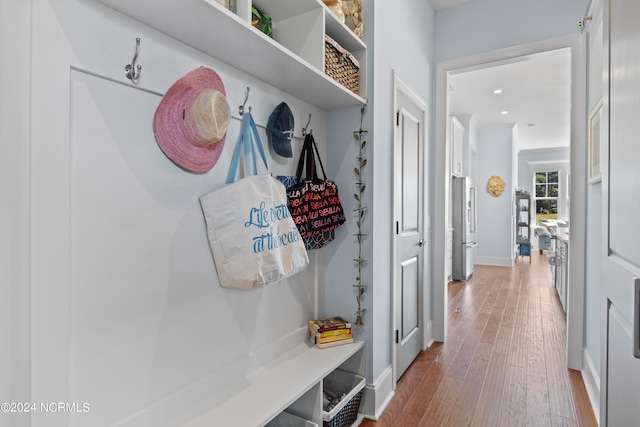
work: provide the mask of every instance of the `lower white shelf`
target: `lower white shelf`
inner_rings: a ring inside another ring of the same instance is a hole
[[[359,341],[352,343],[324,349],[319,349],[305,342],[260,368],[246,377],[225,394],[229,393],[214,407],[200,408],[181,419],[175,420],[175,425],[190,427],[208,427],[220,425],[228,426],[249,427],[263,426],[280,413],[295,403],[314,387],[318,389],[318,408],[311,408],[317,414],[312,421],[319,423],[321,408],[319,404],[322,380],[331,372],[347,363],[351,370],[358,371],[359,375],[364,375],[364,342]],[[354,424],[358,425],[362,417]],[[312,402],[312,406],[317,406]]]

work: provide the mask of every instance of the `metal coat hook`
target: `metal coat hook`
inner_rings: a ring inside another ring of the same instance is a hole
[[[136,38],[136,43],[135,52],[131,64],[127,64],[124,69],[126,77],[135,83],[140,77],[141,73],[141,65],[137,65],[137,69],[135,64],[138,56],[140,44],[140,38]]]
[[[313,114],[309,113],[309,118],[307,124],[303,127],[302,131],[302,135],[305,136],[308,134],[312,134],[312,129],[307,130],[310,124],[312,115]]]
[[[586,19],[578,21],[578,25],[580,28],[584,28],[586,25],[586,21],[588,21],[593,19],[592,15],[590,15],[588,16],[584,18]]]
[[[243,104],[239,106],[239,113],[241,117],[243,115],[245,111],[245,107],[248,100],[250,89],[250,88],[248,85],[245,94],[245,98]],[[248,107],[248,111],[250,114],[251,110],[251,106]]]

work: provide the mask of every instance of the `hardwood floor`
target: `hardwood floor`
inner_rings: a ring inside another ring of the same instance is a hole
[[[398,382],[394,397],[378,421],[364,420],[361,427],[412,426],[546,426],[550,427],[571,426],[588,427],[597,425],[580,372],[567,369],[565,359],[566,317],[552,282],[546,255],[536,252],[530,258],[520,259],[514,268],[478,266],[469,282],[450,282],[449,287],[449,303],[448,338],[445,343],[436,343],[419,355]]]

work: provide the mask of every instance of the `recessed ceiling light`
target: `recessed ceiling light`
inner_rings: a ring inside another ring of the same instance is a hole
[[[504,91],[501,89],[497,89],[492,92],[495,94],[500,94]]]
[[[501,114],[503,115],[507,115],[509,112],[505,110],[506,111],[502,111]]]

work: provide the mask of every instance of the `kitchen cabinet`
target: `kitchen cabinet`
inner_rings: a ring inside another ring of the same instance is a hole
[[[569,283],[569,228],[564,221],[541,221],[541,226],[545,227],[550,236],[539,235],[542,237],[549,237],[551,244],[551,253],[548,260],[551,269],[553,284],[561,301],[563,309],[566,311],[567,305],[568,287]]]
[[[562,233],[556,234],[555,241],[556,242],[554,254],[555,258],[555,264],[554,285],[557,291],[561,301],[563,309],[566,311],[567,305],[567,293],[569,280],[569,269],[568,265],[569,257],[569,241],[566,234]]]
[[[455,117],[451,117],[451,127],[450,131],[451,139],[451,174],[458,177],[463,177],[464,153],[463,155],[464,135],[465,129],[461,122]]]

